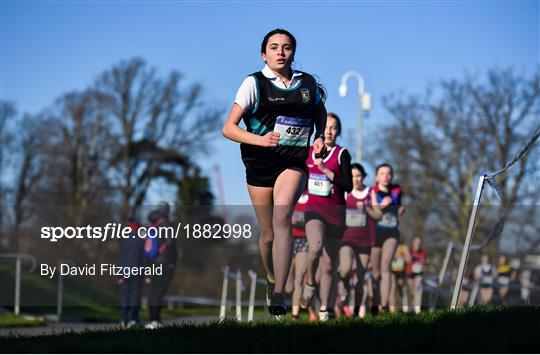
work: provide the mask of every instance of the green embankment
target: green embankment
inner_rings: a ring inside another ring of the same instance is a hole
[[[295,323],[288,321],[263,321],[251,323],[238,323],[230,321],[205,325],[183,325],[166,327],[155,330],[105,331],[89,333],[67,334],[49,336],[0,338],[1,349],[5,352],[71,353],[75,352],[108,353],[254,353],[408,353],[438,353],[459,352],[505,353],[536,352],[540,347],[538,332],[540,328],[540,307],[515,307],[511,308],[478,308],[453,312],[445,310],[417,315],[389,315],[357,321],[332,321],[323,324]]]
[[[64,304],[63,314],[69,317],[77,317],[88,320],[108,320],[114,305],[118,304],[118,296],[113,290],[109,290],[84,278],[70,277],[64,277],[63,305]],[[57,310],[58,284],[57,278],[51,279],[40,276],[37,270],[28,274],[25,266],[22,273],[21,288],[21,313],[40,314],[56,314]],[[0,267],[0,284],[4,286],[0,291],[0,304],[6,308],[12,310],[15,290],[14,263],[1,262]]]
[[[117,322],[119,318],[119,300],[120,286],[106,288],[87,279],[75,277],[64,277],[63,310],[63,319],[68,320],[90,322]],[[40,315],[57,313],[57,305],[58,282],[57,278],[51,279],[39,275],[37,271],[28,274],[26,265],[23,269],[21,285],[21,313]],[[0,305],[13,312],[15,282],[14,275],[14,263],[0,262],[0,282],[3,286],[0,290]],[[164,317],[173,317],[197,315],[219,315],[219,309],[215,307],[198,307],[196,308],[182,308],[170,310],[165,308],[162,313]],[[0,321],[0,327],[20,326],[22,318],[15,320],[14,316],[9,319],[6,315],[4,323]],[[148,310],[141,310],[140,316],[143,321],[148,318]],[[30,321],[23,324],[32,325]]]
[[[45,322],[39,319],[33,319],[17,316],[11,313],[4,313],[0,315],[0,327],[18,327],[37,326],[45,324]]]

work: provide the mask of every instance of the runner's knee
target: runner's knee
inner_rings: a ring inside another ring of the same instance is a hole
[[[273,229],[271,228],[266,227],[261,227],[261,231],[260,240],[265,243],[269,243],[273,242],[274,238],[274,236]]]
[[[380,267],[382,275],[383,274],[390,274],[391,269],[390,267],[390,263],[382,263]]]
[[[272,223],[274,229],[290,229],[291,225],[291,219],[290,214],[285,211],[276,211],[274,214]]]

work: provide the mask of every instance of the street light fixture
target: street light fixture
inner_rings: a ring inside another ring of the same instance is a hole
[[[350,77],[355,77],[358,81],[359,109],[357,135],[355,158],[356,162],[361,162],[362,156],[362,146],[363,124],[363,111],[368,112],[371,108],[371,94],[365,91],[365,83],[364,79],[358,72],[354,71],[348,71],[342,76],[339,88],[339,94],[342,98],[346,97],[348,92],[347,81]]]

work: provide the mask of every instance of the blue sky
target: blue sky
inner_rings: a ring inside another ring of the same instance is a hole
[[[365,77],[367,89],[373,96],[373,108],[365,124],[364,148],[373,143],[371,138],[377,127],[391,119],[380,103],[382,96],[395,92],[421,93],[428,84],[443,79],[460,77],[466,72],[485,72],[488,68],[513,66],[520,72],[531,73],[539,63],[539,2],[364,2],[301,2],[283,3],[212,2],[58,1],[1,1],[1,99],[15,101],[19,112],[36,113],[50,105],[65,92],[83,89],[92,83],[98,74],[121,60],[140,56],[165,74],[174,68],[184,73],[188,81],[204,82],[207,97],[228,110],[232,104],[238,87],[246,75],[261,68],[260,43],[265,33],[277,27],[287,28],[298,39],[297,68],[316,74],[328,89],[327,109],[339,114],[343,118],[345,131],[352,131],[356,126],[357,108],[356,83],[351,79],[348,98],[340,99],[337,90],[341,75],[348,70],[356,70]],[[215,143],[217,154],[198,160],[214,183],[213,166],[220,161],[227,205],[249,204],[238,144],[219,138]],[[153,203],[167,195],[174,200],[172,193],[163,186],[154,185],[149,203]],[[340,142],[354,152],[353,143],[346,132]],[[369,167],[379,162],[364,162]]]

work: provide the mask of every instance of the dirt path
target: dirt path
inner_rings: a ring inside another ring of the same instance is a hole
[[[51,322],[45,326],[27,327],[20,327],[0,328],[0,336],[25,336],[48,335],[59,334],[67,332],[74,332],[78,333],[86,331],[94,331],[118,329],[119,324],[114,322],[102,323],[55,323]],[[162,322],[166,325],[179,324],[185,324],[189,323],[196,324],[209,323],[217,320],[217,316],[188,316],[176,318],[167,319]]]

